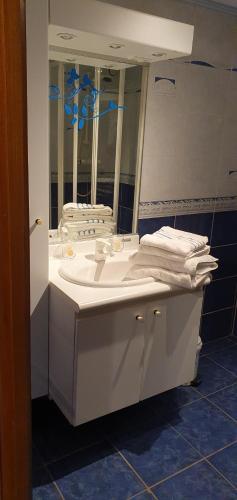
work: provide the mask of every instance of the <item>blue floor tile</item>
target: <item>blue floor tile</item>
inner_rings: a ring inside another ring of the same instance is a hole
[[[116,438],[115,443],[118,448],[148,486],[154,484],[162,479],[184,467],[193,463],[199,459],[200,455],[180,436],[168,425],[157,425],[153,422],[142,429],[135,435],[126,436],[123,434],[120,438]]]
[[[182,386],[171,390],[149,399],[147,402],[152,409],[159,415],[165,419],[169,417],[170,413],[176,410],[189,403],[191,403],[201,397],[191,386],[189,387]]]
[[[237,383],[232,386],[222,390],[210,396],[209,397],[208,399],[216,404],[233,418],[237,420]]]
[[[140,491],[144,490],[144,486],[122,458],[119,454],[114,452],[112,448],[105,444],[103,445],[97,445],[70,456],[58,462],[51,464],[49,468],[65,499],[66,500],[103,500],[107,499],[122,500],[134,495]]]
[[[225,368],[237,375],[237,346],[236,344],[234,345],[229,347],[224,350],[221,351],[210,355],[210,359],[212,359],[218,363]]]
[[[237,496],[237,492],[209,465],[203,462],[193,466],[172,478],[164,482],[153,489],[154,492],[160,500],[236,500]]]
[[[216,352],[217,352],[233,345],[233,341],[231,336],[230,336],[223,338],[205,343],[202,347],[201,354],[199,355],[203,356]]]
[[[35,500],[61,500],[62,497],[60,495],[54,484],[53,485],[52,480],[49,475],[45,468],[41,468],[43,469],[38,469],[38,471],[33,474],[33,482],[32,499]]]
[[[206,400],[202,399],[180,409],[178,415],[174,415],[173,419],[171,422],[175,429],[179,432],[204,456],[216,451],[224,446],[233,442],[237,437],[237,425],[219,410]]]
[[[209,461],[237,488],[237,443],[236,443],[219,452],[210,458]]]
[[[198,373],[202,383],[196,389],[203,395],[207,395],[218,390],[223,388],[237,381],[237,377],[218,365],[207,357],[200,358]]]
[[[153,495],[152,495],[147,491],[144,492],[135,496],[132,500],[152,500],[152,498],[154,499]]]

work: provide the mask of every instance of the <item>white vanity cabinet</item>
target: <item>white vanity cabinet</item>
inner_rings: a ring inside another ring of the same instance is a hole
[[[59,305],[60,293],[54,303],[52,295],[50,317],[50,394],[73,425],[78,425],[132,404],[192,380],[194,371],[202,303],[202,291],[168,297],[123,303],[113,306],[100,307],[77,313],[71,309],[71,320],[68,309],[65,316],[65,307]]]

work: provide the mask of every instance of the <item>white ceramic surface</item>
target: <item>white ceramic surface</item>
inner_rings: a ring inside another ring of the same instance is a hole
[[[72,260],[62,262],[59,268],[59,273],[62,278],[72,283],[92,287],[120,287],[137,286],[143,284],[154,282],[154,278],[146,278],[135,280],[126,279],[126,275],[132,265],[130,257],[135,251],[129,251],[121,252],[112,256],[107,256],[105,261],[96,261],[94,254],[78,254],[76,258]]]

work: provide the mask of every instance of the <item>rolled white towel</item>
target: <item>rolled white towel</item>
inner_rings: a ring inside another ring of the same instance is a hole
[[[175,261],[168,258],[164,256],[150,255],[143,252],[138,251],[131,259],[133,265],[145,266],[156,267],[161,268],[180,273],[186,273],[194,276],[197,274],[201,275],[209,273],[214,270],[218,267],[218,259],[210,255],[202,255],[197,257],[193,257],[186,259],[182,261]]]
[[[160,230],[152,234],[148,234],[142,237],[140,242],[141,244],[158,248],[187,257],[196,252],[204,248],[208,241],[207,237],[174,229],[168,226],[163,226]]]
[[[146,266],[133,266],[127,274],[126,278],[131,279],[138,279],[142,278],[151,277],[158,281],[160,281],[181,287],[187,289],[192,290],[201,287],[210,283],[211,279],[211,275],[209,274],[191,276],[190,274],[173,272],[168,270],[156,267]]]
[[[179,262],[183,263],[187,260],[187,256],[178,255],[175,253],[164,250],[154,247],[146,245],[140,245],[139,250],[140,253],[143,253],[147,255],[151,255],[163,257],[163,258],[171,260],[175,262]],[[204,255],[208,255],[210,252],[210,246],[206,245],[204,248],[198,251],[191,253],[188,258],[196,257]]]

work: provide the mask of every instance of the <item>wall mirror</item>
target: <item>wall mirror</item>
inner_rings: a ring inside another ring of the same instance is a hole
[[[49,228],[56,229],[60,222],[64,205],[71,202],[81,204],[103,204],[111,208],[113,212],[114,233],[129,233],[136,232],[140,181],[147,78],[147,67],[103,61],[82,57],[75,57],[75,54],[61,53],[50,49],[49,72],[50,140],[50,215]]]

